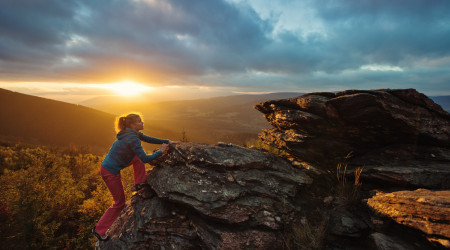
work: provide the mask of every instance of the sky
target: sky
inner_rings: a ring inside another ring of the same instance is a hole
[[[413,88],[428,95],[450,95],[450,1],[444,0],[195,0],[1,0],[0,5],[0,88],[76,103],[96,96],[119,95],[132,95],[138,93],[153,93],[154,100],[167,99],[191,99],[195,97],[249,93],[335,91],[349,89]]]

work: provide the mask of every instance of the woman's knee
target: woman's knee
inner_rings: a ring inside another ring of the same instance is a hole
[[[114,209],[115,208],[123,209],[125,205],[125,199],[116,201],[115,202],[113,205]]]

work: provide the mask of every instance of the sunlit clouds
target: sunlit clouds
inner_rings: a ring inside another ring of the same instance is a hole
[[[148,86],[127,80],[128,81],[124,81],[113,83],[105,83],[101,84],[97,83],[89,83],[85,84],[73,83],[51,83],[33,82],[11,83],[0,83],[0,88],[4,88],[23,93],[28,93],[36,95],[53,97],[52,99],[60,99],[64,100],[68,96],[72,96],[70,101],[78,100],[79,101],[97,96],[123,96],[132,97],[147,93],[153,90],[153,87]],[[58,96],[67,96],[62,98],[58,98]]]
[[[192,90],[201,87],[216,88],[217,93],[241,93],[287,91],[304,92],[309,89],[328,90],[391,88],[415,88],[424,93],[450,94],[450,1],[436,0],[431,4],[427,0],[393,1],[272,0],[198,0],[194,1],[172,0],[96,0],[0,1],[0,82],[25,86],[31,82],[37,83],[35,94],[54,85],[56,92],[73,90],[86,97],[100,93],[118,94],[112,88],[104,89],[93,86],[118,83],[128,79],[142,85],[154,88],[151,92],[171,86],[176,86]],[[79,88],[67,83],[86,85]]]
[[[184,100],[195,99],[234,94],[241,88],[225,87],[195,86],[181,86],[173,85],[167,86],[151,87],[147,85],[131,81],[122,81],[114,83],[56,83],[34,82],[24,82],[16,83],[0,82],[0,88],[8,89],[16,92],[29,94],[71,103],[82,104],[96,98],[108,97],[119,98],[124,101],[129,102],[156,102],[168,100]]]

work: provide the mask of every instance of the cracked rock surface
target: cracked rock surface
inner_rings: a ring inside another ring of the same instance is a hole
[[[260,149],[250,149],[232,145],[211,145],[199,143],[184,143],[170,146],[169,152],[152,163],[156,166],[146,177],[151,188],[139,191],[127,205],[124,211],[108,233],[114,235],[110,241],[102,244],[102,249],[150,249],[162,247],[169,249],[193,249],[197,248],[214,249],[273,249],[283,247],[279,232],[283,226],[293,219],[297,210],[292,201],[298,192],[304,191],[305,187],[312,183],[312,179],[301,169],[295,167],[288,161]],[[145,192],[156,192],[153,196]]]

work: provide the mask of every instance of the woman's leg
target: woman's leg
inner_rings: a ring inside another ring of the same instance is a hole
[[[134,175],[134,184],[146,183],[146,178],[145,165],[136,155],[132,161],[131,161],[130,165],[133,165]]]
[[[102,166],[101,169],[101,175],[113,197],[115,203],[109,207],[101,218],[98,222],[96,226],[96,231],[99,235],[103,236],[109,228],[119,215],[125,205],[125,197],[120,173],[118,174],[112,174]]]

